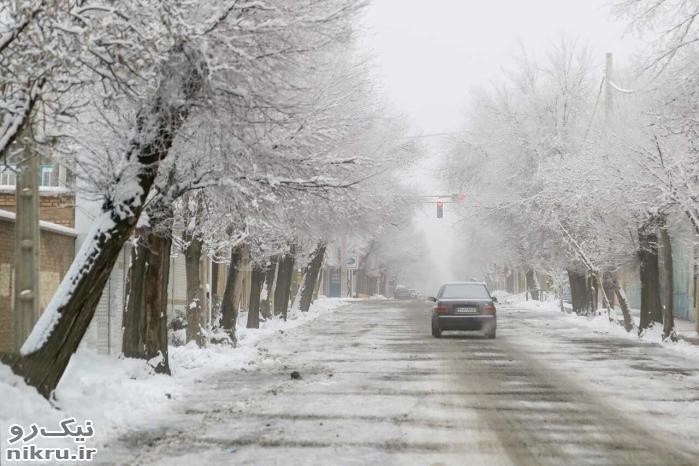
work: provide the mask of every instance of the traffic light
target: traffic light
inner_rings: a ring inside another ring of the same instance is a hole
[[[444,205],[443,201],[439,200],[437,202],[437,218],[443,218],[443,205]]]

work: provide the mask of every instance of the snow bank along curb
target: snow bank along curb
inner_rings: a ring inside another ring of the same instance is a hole
[[[688,332],[676,329],[681,341],[674,342],[662,340],[662,325],[655,325],[643,334],[640,338],[636,330],[639,324],[638,317],[632,314],[635,326],[634,330],[628,332],[620,325],[609,320],[606,309],[599,309],[595,315],[590,317],[570,313],[566,313],[564,317],[572,324],[587,328],[596,333],[604,333],[614,336],[643,342],[660,344],[667,348],[699,359],[699,347],[694,342],[697,338],[696,332]],[[559,300],[545,301],[525,300],[522,295],[512,295],[504,298],[502,303],[518,308],[561,313]],[[621,311],[617,310],[613,316],[616,320],[620,319]]]
[[[79,424],[91,419],[96,435],[85,443],[90,447],[102,446],[111,438],[136,427],[149,425],[175,411],[181,399],[206,376],[216,372],[254,367],[258,364],[273,364],[277,362],[264,360],[256,347],[261,340],[273,338],[288,330],[301,326],[316,319],[321,313],[331,311],[348,304],[340,299],[319,298],[308,312],[290,311],[287,321],[274,319],[261,323],[261,329],[245,329],[244,312],[238,322],[238,347],[212,345],[202,349],[193,344],[170,348],[170,363],[173,376],[154,375],[145,361],[98,354],[93,350],[81,349],[73,357],[62,380],[57,389],[53,406],[20,378],[14,375],[8,366],[0,364],[0,435],[2,451],[7,447],[8,428],[14,424],[19,424],[27,431],[32,423],[48,429],[56,429],[60,420],[74,416]],[[61,446],[42,440],[39,446]]]

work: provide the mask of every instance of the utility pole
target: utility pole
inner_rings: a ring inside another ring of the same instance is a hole
[[[22,154],[23,161],[17,166],[21,173],[17,176],[16,191],[15,254],[14,308],[13,313],[14,335],[14,348],[17,354],[39,317],[39,261],[40,241],[39,218],[39,155],[32,153],[33,146],[30,141],[31,127],[25,129],[21,142],[24,146]]]
[[[605,114],[607,119],[611,118],[611,114],[613,107],[613,90],[612,86],[613,78],[613,55],[611,52],[607,52],[605,56]]]

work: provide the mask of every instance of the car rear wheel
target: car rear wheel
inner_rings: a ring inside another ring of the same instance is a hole
[[[436,338],[440,338],[441,336],[441,329],[433,323],[432,326],[432,336]]]
[[[494,329],[492,330],[485,333],[487,334],[485,334],[488,339],[495,339],[496,337],[496,330]]]

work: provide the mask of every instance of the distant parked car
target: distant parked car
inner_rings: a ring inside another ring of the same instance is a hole
[[[427,298],[435,303],[431,319],[432,335],[438,339],[443,331],[460,330],[470,330],[483,331],[487,337],[492,339],[496,337],[496,310],[495,305],[497,298],[491,296],[484,282],[453,282],[442,285],[435,297]]]
[[[394,295],[394,299],[409,299],[411,298],[410,293],[407,287],[400,285],[399,285],[395,288]]]
[[[408,292],[409,290],[410,299],[418,299],[419,295],[417,291],[414,289],[409,289]]]

